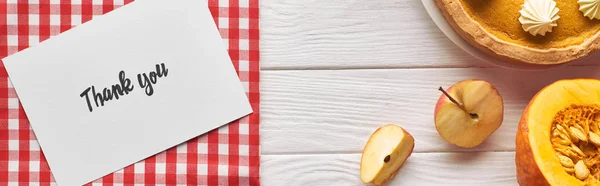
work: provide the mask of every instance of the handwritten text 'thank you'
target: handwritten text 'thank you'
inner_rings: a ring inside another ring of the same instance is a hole
[[[122,69],[119,73],[119,83],[110,86],[102,89],[102,91],[96,92],[95,86],[87,87],[80,95],[80,97],[85,99],[89,111],[92,112],[94,103],[96,107],[102,107],[105,103],[114,99],[118,100],[122,96],[127,95],[134,90],[134,86],[131,81],[128,77],[126,77],[125,73]],[[159,78],[167,77],[168,71],[164,63],[156,64],[156,70],[148,73],[141,73],[137,75],[137,81],[140,87],[144,89],[147,96],[150,96],[154,94],[154,89],[153,85],[156,84]]]

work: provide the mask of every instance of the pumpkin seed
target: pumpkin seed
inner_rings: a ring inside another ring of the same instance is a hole
[[[573,128],[577,129],[582,132],[584,133],[586,132],[584,132],[585,130],[584,126],[588,124],[583,123],[585,124],[578,123],[573,124],[572,126],[568,127],[568,129]]]
[[[555,137],[559,137],[561,133],[560,130],[556,129],[554,129],[552,133],[552,137],[557,138]]]
[[[575,171],[575,175],[578,179],[582,180],[586,179],[589,175],[589,170],[585,164],[584,164],[582,160],[578,161],[574,167]]]
[[[565,128],[562,126],[558,124],[554,125],[556,126],[556,128],[565,133],[566,133]]]
[[[572,150],[579,155],[583,157],[585,157],[585,155],[581,149],[573,144],[572,143],[570,149]]]
[[[554,142],[561,145],[569,146],[571,143],[570,141],[558,138],[554,138],[556,139],[553,139],[553,143]]]
[[[589,130],[587,130],[582,126],[588,126],[588,124],[576,124],[574,127],[580,130],[585,137],[586,130],[587,131]]]
[[[587,142],[587,138],[583,132],[583,131],[575,127],[570,127],[571,135],[572,135],[574,139],[575,138],[581,141]]]
[[[595,133],[589,133],[589,138],[591,143],[592,142],[594,145],[599,146],[600,146],[600,135],[599,135]]]
[[[573,159],[580,158],[578,157],[580,156],[571,150],[567,150],[569,151],[559,148],[554,149],[561,154],[562,154],[572,159]]]
[[[567,168],[571,168],[575,166],[573,162],[570,158],[567,157],[562,155],[558,155],[558,159],[559,158],[561,163],[563,166],[563,167]]]
[[[571,139],[565,134],[560,134],[559,136],[560,138],[568,141],[571,142]],[[574,139],[576,140],[578,139]],[[575,142],[577,141],[573,141]]]

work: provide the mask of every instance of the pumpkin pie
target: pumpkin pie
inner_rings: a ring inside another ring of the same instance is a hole
[[[504,61],[523,64],[540,65],[553,65],[566,63],[586,56],[600,49],[600,0],[435,0],[438,7],[452,27],[462,38],[475,47]]]

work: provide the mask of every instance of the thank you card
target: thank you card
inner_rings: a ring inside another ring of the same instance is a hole
[[[46,158],[58,186],[82,185],[99,178],[245,116],[253,112],[227,51],[205,1],[199,0],[137,0],[131,3],[49,39],[37,45],[2,59],[10,78],[37,139]]]

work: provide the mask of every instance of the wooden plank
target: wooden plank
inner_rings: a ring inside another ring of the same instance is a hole
[[[266,69],[302,69],[393,68],[448,67],[490,67],[490,64],[480,61],[463,51],[445,36],[434,23],[429,16],[420,0],[380,0],[376,1],[352,0],[331,0],[323,1],[301,0],[290,1],[276,0],[261,0],[261,68]],[[587,63],[598,61],[600,55],[593,60],[588,60]]]
[[[483,65],[474,61],[473,57],[464,52],[443,35],[425,11],[423,6],[419,0],[381,0],[376,3],[369,1],[351,0],[312,1],[304,0],[295,1],[265,0],[261,3],[261,48],[262,58],[261,67],[267,69],[290,68],[323,68],[352,67],[357,68],[423,66],[460,66]]]
[[[387,185],[455,185],[459,186],[468,185],[504,186],[517,185],[514,158],[514,152],[465,152],[461,153],[413,153],[394,178]],[[320,186],[338,185],[359,186],[365,185],[360,181],[360,154],[325,154],[321,155],[261,155],[261,183],[265,185],[280,185],[299,186],[303,185]]]
[[[543,87],[559,79],[581,77],[600,77],[600,67],[594,65],[588,67],[569,67],[541,72],[525,72],[491,68],[407,69],[357,70],[279,71],[263,71],[261,75],[261,150],[263,154],[315,153],[359,153],[370,134],[377,128],[388,123],[400,124],[416,137],[416,152],[463,151],[507,151],[514,150],[517,125],[522,112],[534,94]],[[488,80],[498,88],[506,106],[503,125],[479,147],[471,149],[458,148],[445,142],[438,134],[434,126],[433,114],[435,105],[441,93],[436,89],[440,86],[446,88],[461,80],[471,78]]]

